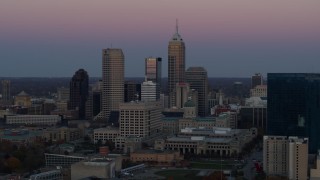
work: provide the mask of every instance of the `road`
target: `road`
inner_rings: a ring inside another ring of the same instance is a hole
[[[243,167],[244,177],[245,178],[249,180],[254,179],[254,177],[256,173],[255,165],[254,164],[253,160],[259,161],[261,163],[263,160],[263,156],[262,151],[254,151],[250,156],[245,159],[247,162],[247,164]]]

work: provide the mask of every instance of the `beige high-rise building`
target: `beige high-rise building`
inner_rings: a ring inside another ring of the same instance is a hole
[[[102,54],[102,93],[101,112],[97,115],[96,119],[108,120],[111,111],[119,111],[119,103],[122,103],[124,100],[124,55],[121,49],[109,48],[107,49],[103,49]]]
[[[130,136],[141,137],[146,137],[151,136],[160,132],[162,127],[161,124],[162,112],[162,106],[160,102],[142,102],[137,101],[133,102],[125,103],[120,103],[120,136],[126,137]]]
[[[190,90],[190,85],[187,83],[180,82],[182,83],[177,83],[176,86],[176,107],[180,109],[183,108],[184,104],[188,101],[188,98]]]
[[[185,82],[185,44],[183,40],[178,31],[178,25],[176,25],[176,32],[173,36],[169,42],[168,49],[168,85],[169,103],[169,107],[177,106],[176,105],[176,95],[175,90],[176,84],[181,82]]]
[[[263,168],[267,176],[282,176],[287,177],[291,180],[307,180],[308,160],[308,138],[289,137],[283,136],[264,136],[263,145]]]

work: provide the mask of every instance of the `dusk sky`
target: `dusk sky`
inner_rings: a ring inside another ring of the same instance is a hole
[[[206,68],[210,77],[249,77],[258,71],[264,75],[269,72],[295,72],[320,73],[320,0],[164,0],[68,0],[58,1],[30,0],[26,1],[12,0],[0,0],[0,77],[70,77],[80,68],[84,68],[91,77],[101,77],[102,48],[122,48],[125,55],[125,77],[144,77],[144,59],[151,56],[163,58],[163,77],[167,77],[167,53],[168,43],[175,31],[175,20],[179,20],[179,32],[186,43],[186,67],[195,66],[202,66]]]

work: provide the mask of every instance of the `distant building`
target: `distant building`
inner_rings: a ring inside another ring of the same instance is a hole
[[[139,100],[140,102],[141,98],[141,84],[131,81],[126,81],[124,85],[124,102],[127,102]]]
[[[290,179],[308,180],[308,138],[303,138],[280,136],[264,136],[263,145],[263,168],[267,176],[282,176],[287,177]]]
[[[161,132],[161,104],[153,102],[131,102],[129,103],[120,103],[120,120],[119,118],[120,124],[120,135],[124,137],[130,136],[147,137]]]
[[[113,142],[115,142],[116,138],[121,135],[120,134],[119,128],[118,128],[106,127],[108,128],[104,128],[94,129],[94,135],[93,133],[94,139],[94,143],[98,143],[100,140],[102,144],[103,144],[107,142],[109,140]]]
[[[189,100],[188,99],[190,91],[190,84],[188,83],[181,82],[176,84],[176,91],[175,89],[176,95],[176,105],[175,107],[179,109],[183,108],[185,103]]]
[[[2,85],[2,104],[7,105],[11,105],[12,103],[11,88],[11,81],[9,80],[3,80],[1,81]]]
[[[314,166],[313,165],[310,169],[310,180],[319,180],[320,178],[320,151],[319,151],[316,158]]]
[[[55,125],[60,122],[61,122],[61,116],[57,115],[14,115],[10,116],[6,116],[6,124],[10,124],[29,125],[43,125],[50,126]]]
[[[250,92],[250,96],[253,97],[267,97],[267,85],[258,85],[256,86],[254,87],[256,88],[251,89]]]
[[[195,89],[198,93],[198,103],[197,101],[198,109],[198,115],[201,116],[207,116],[208,114],[208,80],[207,71],[202,67],[189,67],[186,72],[186,83],[187,81],[190,85],[190,89]]]
[[[162,69],[161,67],[162,60],[160,57],[156,58],[155,58],[150,57],[145,59],[145,75],[146,81],[151,81],[157,85],[156,92],[156,100],[159,100],[160,96],[161,88],[162,72],[161,74]]]
[[[259,85],[263,85],[263,76],[259,73],[257,73],[251,77],[251,89],[253,89],[257,86]]]
[[[89,87],[88,82],[89,84],[89,77],[87,73],[84,69],[79,69],[74,75],[71,80],[70,83],[70,91],[69,110],[78,110],[79,112],[79,118],[81,119],[85,119],[85,104],[88,98]]]
[[[18,106],[22,106],[27,108],[31,107],[32,103],[31,105],[31,96],[24,91],[21,92],[17,95],[15,96],[14,101],[14,105]]]
[[[316,153],[320,146],[319,140],[320,134],[320,125],[319,121],[320,113],[320,74],[294,73],[268,73],[268,84],[267,125],[267,134],[271,135],[288,136],[309,137],[309,149],[310,153]]]
[[[169,103],[169,107],[173,107],[176,106],[176,95],[175,90],[176,84],[181,82],[185,82],[185,44],[183,40],[178,31],[178,24],[176,24],[176,31],[175,33],[169,42],[168,49],[168,85]]]
[[[124,101],[124,55],[121,49],[110,48],[106,49],[103,49],[102,54],[102,102],[101,111],[96,117],[97,119],[108,120],[110,115],[112,111],[119,111],[119,103],[125,102]]]
[[[157,87],[158,85],[152,81],[146,81],[141,84],[141,101],[158,101],[156,100],[160,98],[157,98]]]
[[[70,88],[60,87],[61,88],[57,88],[57,100],[60,101],[68,101],[70,98]]]
[[[182,154],[181,156],[179,151],[168,151],[150,150],[140,150],[129,154],[131,155],[130,156],[130,160],[135,163],[150,162],[154,163],[155,162],[162,165],[171,165],[174,163],[176,163],[184,159],[183,155]]]

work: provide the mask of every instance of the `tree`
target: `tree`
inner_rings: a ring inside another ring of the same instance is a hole
[[[20,167],[21,169],[21,161],[17,158],[12,156],[7,159],[6,160],[5,164],[6,164],[8,168],[10,168],[11,171],[17,171]]]

